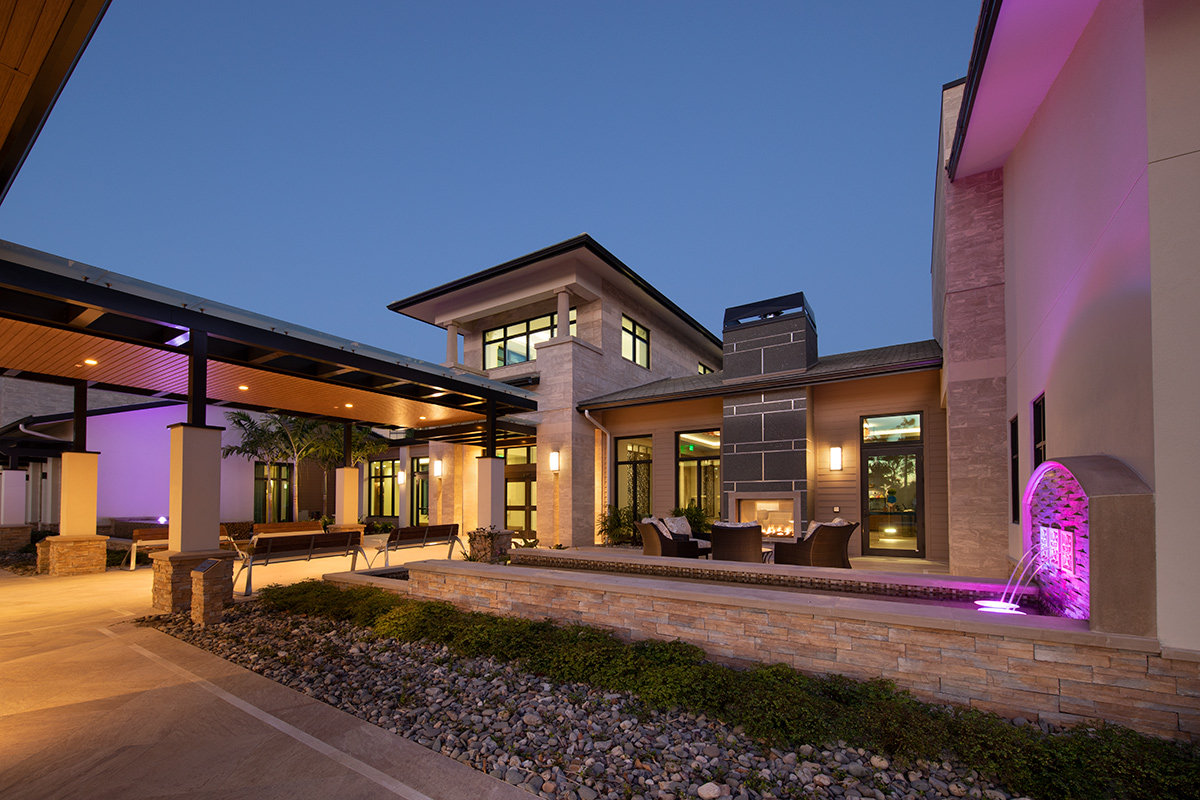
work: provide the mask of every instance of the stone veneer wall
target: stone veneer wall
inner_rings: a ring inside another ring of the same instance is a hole
[[[16,551],[30,544],[32,536],[32,526],[4,526],[0,528],[0,552],[7,552]]]
[[[629,638],[679,639],[702,647],[713,659],[736,662],[782,662],[808,673],[839,673],[862,679],[885,678],[925,700],[956,703],[1009,716],[1039,717],[1061,725],[1103,718],[1147,733],[1184,740],[1200,740],[1200,652],[1164,652],[1155,639],[1099,635],[1073,629],[1065,621],[1045,621],[1043,629],[962,617],[931,606],[915,607],[926,612],[896,613],[895,605],[839,598],[837,604],[805,602],[804,595],[744,587],[699,586],[615,575],[591,576],[489,565],[418,562],[409,565],[408,595],[417,599],[447,601],[465,609],[610,628]]]

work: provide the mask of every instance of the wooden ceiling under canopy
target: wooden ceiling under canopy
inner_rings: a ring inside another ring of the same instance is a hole
[[[90,386],[180,401],[188,399],[189,362],[193,337],[203,336],[206,342],[207,402],[231,408],[272,411],[397,428],[456,426],[456,431],[475,428],[482,437],[487,419],[537,409],[531,393],[359,344],[7,243],[0,243],[0,369],[5,376]],[[496,431],[500,440],[530,431],[525,425],[499,424]]]
[[[0,202],[6,195],[68,78],[108,7],[110,0],[0,0]]]

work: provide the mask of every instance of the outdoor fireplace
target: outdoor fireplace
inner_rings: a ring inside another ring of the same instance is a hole
[[[737,522],[756,522],[760,525],[764,536],[790,537],[794,535],[794,500],[789,498],[776,498],[772,499],[737,499]]]

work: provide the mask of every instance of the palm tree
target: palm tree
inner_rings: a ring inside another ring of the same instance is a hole
[[[226,413],[227,420],[239,435],[239,443],[222,446],[222,457],[227,458],[234,455],[241,456],[253,462],[260,461],[265,462],[267,472],[265,485],[266,495],[265,522],[273,522],[274,505],[272,498],[271,464],[281,461],[287,453],[278,431],[269,419],[260,419],[244,411],[235,411]]]
[[[308,456],[322,468],[324,474],[322,515],[328,515],[327,489],[329,472],[344,466],[344,431],[340,426],[324,425],[317,435]],[[351,465],[355,465],[384,450],[389,446],[387,442],[371,434],[369,430],[355,425],[352,430],[351,447]]]
[[[318,439],[325,424],[315,419],[300,418],[277,414],[268,414],[268,422],[274,429],[281,446],[293,465],[292,520],[299,520],[299,512],[298,505],[300,477],[300,461],[313,453]]]

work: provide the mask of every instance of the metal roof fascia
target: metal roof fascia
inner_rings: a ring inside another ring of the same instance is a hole
[[[1003,0],[984,0],[975,32],[973,48],[965,81],[964,97],[960,108],[950,156],[946,168],[951,183],[956,179],[958,165],[983,71]]]
[[[482,379],[462,379],[445,368],[397,355],[395,362],[270,330],[193,309],[171,306],[161,301],[71,277],[58,271],[51,272],[0,258],[0,283],[17,289],[128,315],[143,320],[189,330],[203,330],[214,336],[247,345],[335,364],[484,399],[494,399],[520,409],[536,410],[537,405],[532,392]],[[263,317],[265,322],[282,322]],[[158,344],[163,349],[177,349]]]

